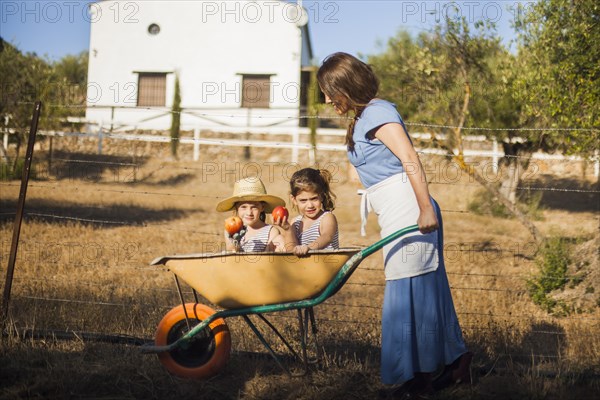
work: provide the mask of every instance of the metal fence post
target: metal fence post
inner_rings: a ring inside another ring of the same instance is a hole
[[[13,277],[22,220],[24,212],[24,206],[28,184],[34,148],[35,141],[42,104],[41,101],[37,101],[34,106],[33,116],[32,117],[26,154],[22,175],[20,190],[13,228],[13,233],[4,289],[3,295],[2,314],[2,328],[4,329],[8,316],[8,311]]]

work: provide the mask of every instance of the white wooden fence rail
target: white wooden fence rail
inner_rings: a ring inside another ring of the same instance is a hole
[[[308,128],[282,128],[280,132],[268,132],[274,134],[291,136],[291,142],[261,140],[227,139],[201,138],[201,132],[209,129],[199,126],[194,129],[193,137],[179,137],[180,144],[193,144],[193,157],[194,161],[200,160],[200,145],[232,146],[237,147],[259,147],[268,148],[291,149],[292,153],[291,162],[298,163],[299,150],[307,150],[312,161],[312,146],[308,143],[300,143],[300,135],[306,135],[310,133]],[[98,153],[102,154],[103,139],[149,142],[169,143],[171,140],[170,136],[126,133],[114,133],[106,132],[102,125],[98,125],[97,131],[76,132],[39,131],[38,134],[43,136],[96,138],[98,142]],[[497,172],[498,162],[505,155],[496,139],[492,139],[491,150],[473,150],[465,149],[463,154],[467,157],[475,157],[490,158],[494,171]],[[585,161],[582,157],[575,156],[567,156],[560,154],[552,154],[537,152],[532,154],[532,159],[542,160]],[[317,143],[317,151],[346,151],[346,146],[342,144]],[[344,136],[346,132],[342,129],[318,128],[318,137],[329,136]],[[463,137],[463,141],[482,142],[491,142],[485,135],[468,135]],[[426,154],[447,155],[446,151],[439,149],[423,148],[416,151]],[[265,133],[258,128],[244,128],[240,127],[239,132],[228,132],[243,134],[260,134]],[[600,172],[600,155],[597,148],[594,159],[594,175],[599,178]],[[411,133],[411,137],[425,140],[431,138],[430,133]],[[5,132],[3,139],[3,147],[7,150],[9,133]],[[435,135],[440,139],[444,140],[444,135]]]

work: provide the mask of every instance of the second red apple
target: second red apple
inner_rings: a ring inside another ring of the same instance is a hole
[[[285,217],[289,217],[289,213],[287,209],[285,207],[281,206],[276,206],[272,212],[272,216],[274,221],[280,220],[278,221],[282,222]]]

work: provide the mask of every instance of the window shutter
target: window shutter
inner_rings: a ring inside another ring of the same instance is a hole
[[[138,84],[138,97],[137,106],[166,106],[166,73],[139,73]]]
[[[242,102],[241,106],[244,108],[269,108],[270,104],[270,75],[243,75],[242,94]]]

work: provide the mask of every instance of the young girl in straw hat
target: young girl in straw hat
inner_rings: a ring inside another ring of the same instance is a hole
[[[235,182],[232,196],[223,200],[217,204],[216,210],[220,212],[235,210],[235,214],[242,219],[246,231],[240,240],[235,240],[225,231],[226,249],[231,251],[258,252],[281,250],[286,250],[277,247],[273,239],[284,237],[283,242],[288,244],[292,249],[295,242],[292,231],[265,223],[265,213],[270,213],[276,206],[285,206],[285,201],[279,197],[267,194],[264,184],[258,177],[248,177]],[[284,220],[283,225],[287,225],[287,220]]]

